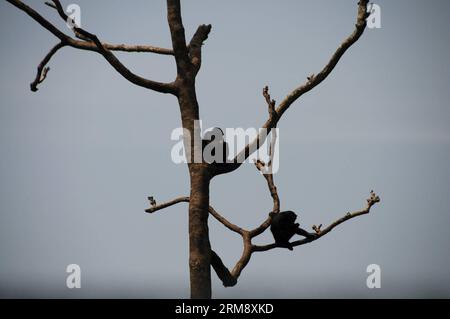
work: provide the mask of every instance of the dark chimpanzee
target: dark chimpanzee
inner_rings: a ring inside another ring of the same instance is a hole
[[[306,237],[311,239],[317,236],[315,233],[310,233],[303,229],[299,227],[299,223],[295,223],[297,216],[293,211],[286,211],[278,213],[270,213],[271,218],[272,217],[270,229],[276,242],[279,246],[293,250],[292,244],[288,241],[296,234]]]
[[[211,163],[222,164],[226,164],[228,160],[228,156],[229,152],[228,145],[224,139],[224,134],[222,130],[218,127],[214,127],[214,128],[207,132],[206,132],[202,141],[202,147],[203,157],[206,163]]]

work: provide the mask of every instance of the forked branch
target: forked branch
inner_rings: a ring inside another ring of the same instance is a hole
[[[53,55],[63,46],[70,46],[75,48],[97,52],[103,55],[106,60],[125,78],[136,85],[162,93],[167,93],[176,94],[176,86],[172,83],[163,83],[143,78],[133,73],[120,62],[111,51],[113,50],[131,52],[151,52],[160,54],[173,55],[173,51],[149,46],[130,46],[121,44],[117,45],[104,43],[99,40],[95,35],[77,27],[72,20],[74,33],[79,37],[81,36],[88,41],[77,40],[70,37],[56,27],[46,19],[33,9],[19,0],[5,0],[27,14],[56,37],[60,39],[61,43],[54,47],[50,51],[38,67],[38,74],[31,85],[31,91],[37,91],[37,85],[45,79],[49,68],[45,66]],[[52,0],[51,7],[56,9],[61,18],[66,22],[70,20],[63,8],[59,0]]]
[[[203,42],[206,41],[211,30],[211,25],[200,25],[197,29],[188,46],[186,42],[185,30],[182,22],[181,11],[181,4],[180,0],[167,0],[167,5],[168,13],[167,17],[171,35],[173,49],[177,67],[178,76],[185,79],[187,78],[191,81],[195,78],[201,66],[201,55]]]

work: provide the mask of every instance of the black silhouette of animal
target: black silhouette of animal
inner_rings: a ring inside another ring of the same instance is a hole
[[[271,213],[271,224],[270,229],[277,245],[281,247],[287,248],[290,250],[294,250],[292,245],[289,240],[296,234],[303,236],[307,238],[313,238],[318,235],[314,233],[310,233],[305,230],[299,227],[299,223],[295,223],[297,216],[293,211],[285,211],[278,213]]]

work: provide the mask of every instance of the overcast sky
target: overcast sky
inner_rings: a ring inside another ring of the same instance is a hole
[[[450,63],[449,2],[444,0],[380,1],[382,29],[370,29],[345,55],[327,80],[295,103],[280,122],[280,170],[275,176],[283,209],[296,211],[305,229],[314,224],[328,224],[349,211],[363,208],[371,188],[379,194],[382,200],[369,214],[345,223],[320,240],[292,251],[281,249],[255,254],[234,288],[224,288],[213,273],[213,295],[217,298],[237,297],[260,298],[360,297],[365,298],[450,297],[449,253],[450,191]],[[57,39],[9,3],[0,1],[0,151],[0,297],[189,297],[187,205],[181,204],[149,216],[143,212],[149,205],[145,197],[152,195],[160,202],[189,193],[187,167],[171,162],[171,131],[181,125],[176,98],[139,88],[124,80],[97,54],[65,48],[52,59],[48,76],[36,94],[28,90],[39,62]],[[273,98],[279,101],[310,74],[319,72],[339,44],[354,28],[357,1],[270,0],[226,1],[183,1],[183,18],[188,39],[200,23],[212,23],[213,29],[203,49],[203,65],[196,84],[204,127],[258,127],[267,119],[267,107],[260,91],[269,84]],[[108,42],[149,44],[170,48],[170,37],[166,20],[165,1],[75,1],[81,8],[82,26]],[[231,221],[247,229],[258,225],[272,208],[266,183],[253,166],[248,164],[232,174],[215,178],[211,186],[211,204]],[[136,73],[159,81],[172,81],[176,74],[172,56],[121,53],[117,56]],[[241,239],[211,218],[210,235],[213,248],[231,268],[242,253]],[[81,266],[82,289],[67,289],[65,266],[74,263]],[[381,289],[366,288],[366,266],[374,263],[380,265],[382,273]],[[67,28],[42,1],[27,1],[61,28]],[[255,241],[259,243],[271,243],[269,231]]]

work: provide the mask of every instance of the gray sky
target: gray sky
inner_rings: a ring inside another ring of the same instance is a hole
[[[326,224],[342,216],[345,212],[362,208],[371,188],[381,195],[382,201],[370,214],[346,223],[325,237],[292,252],[282,249],[254,255],[235,288],[224,288],[213,273],[214,297],[277,297],[298,298],[321,297],[450,297],[449,253],[450,193],[450,110],[449,105],[450,5],[448,1],[378,1],[382,11],[382,28],[370,30],[348,51],[326,82],[296,102],[280,123],[280,169],[275,178],[284,208],[296,211],[303,226]],[[186,166],[172,164],[170,133],[181,124],[176,98],[137,88],[122,78],[97,54],[65,48],[53,58],[49,75],[36,94],[28,90],[39,60],[58,41],[15,7],[0,1],[0,62],[1,76],[0,97],[0,297],[189,297],[188,262],[187,205],[181,204],[149,216],[144,213],[149,194],[161,202],[190,192]],[[204,127],[259,127],[268,116],[261,92],[263,85],[270,85],[272,97],[279,100],[324,65],[341,41],[353,30],[357,1],[212,1],[184,1],[183,16],[188,39],[200,23],[212,23],[213,30],[203,49],[204,63],[196,84]],[[170,48],[170,37],[165,15],[165,0],[133,1],[133,7],[120,1],[76,1],[82,8],[82,26],[108,42],[145,43]],[[246,165],[237,172],[214,179],[211,188],[211,204],[239,226],[250,228],[262,222],[272,205],[265,182],[252,165]],[[156,80],[170,81],[176,76],[173,58],[148,54],[117,54],[133,71]],[[210,234],[213,247],[231,268],[241,253],[241,239],[211,219]],[[82,272],[82,289],[68,290],[65,285],[67,264],[80,264]],[[382,289],[366,288],[366,265],[378,263],[382,270]],[[39,1],[27,1],[64,29],[54,12]],[[269,232],[256,241],[267,244],[271,239]]]

